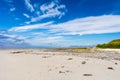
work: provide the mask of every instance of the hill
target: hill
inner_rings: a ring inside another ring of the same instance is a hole
[[[113,40],[105,44],[99,44],[95,47],[100,48],[120,48],[120,39],[117,39]]]

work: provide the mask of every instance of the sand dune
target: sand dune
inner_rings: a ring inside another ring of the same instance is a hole
[[[17,49],[15,50],[12,49],[8,50],[0,50],[0,80],[119,80],[120,78],[119,73],[120,75],[120,61],[112,58],[117,56],[118,59],[120,56],[120,54],[115,52],[116,53],[110,53],[111,57],[109,58],[103,59],[102,57],[107,56],[105,52],[100,54],[99,52],[96,57],[95,55],[95,53],[82,53],[76,52],[78,53],[71,52],[73,53],[67,52],[52,51],[41,49],[42,50],[36,49]],[[108,56],[110,55],[107,52]],[[95,56],[95,57],[91,57],[91,56]],[[75,54],[77,55],[72,55]]]

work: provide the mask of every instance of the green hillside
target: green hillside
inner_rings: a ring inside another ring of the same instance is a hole
[[[120,39],[115,39],[117,40],[113,40],[108,43],[104,44],[99,44],[95,47],[100,48],[120,48]]]

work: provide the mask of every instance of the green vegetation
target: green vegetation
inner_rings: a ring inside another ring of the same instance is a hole
[[[106,44],[99,44],[95,47],[100,48],[120,48],[120,39],[115,39],[117,40],[113,40]]]
[[[69,50],[79,51],[84,50],[82,51],[86,50],[90,50],[90,48],[72,48]]]
[[[59,48],[55,50],[64,51],[90,51],[92,49],[90,48]]]

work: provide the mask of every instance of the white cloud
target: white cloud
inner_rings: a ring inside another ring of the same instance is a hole
[[[29,20],[28,22],[25,22],[25,24],[30,24]]]
[[[31,20],[31,22],[35,22],[46,18],[56,17],[60,18],[64,15],[65,15],[66,10],[66,6],[64,5],[60,5],[54,1],[50,2],[52,3],[46,3],[40,6],[40,10],[41,10],[43,14],[39,16],[35,17],[34,16]]]
[[[68,39],[63,35],[79,35],[96,34],[113,33],[120,32],[120,15],[104,15],[100,16],[94,16],[82,18],[80,18],[72,20],[62,23],[54,24],[53,22],[49,22],[40,24],[30,25],[14,27],[9,30],[9,31],[14,32],[21,32],[25,31],[27,32],[29,30],[39,29],[43,29],[43,32],[42,30],[37,32],[31,32],[31,35],[24,35],[28,38],[25,39],[25,42],[29,43],[36,46],[41,46],[39,45],[44,46],[44,45],[48,46],[51,46],[51,44],[56,47],[57,44],[60,48],[60,46],[73,45],[73,41],[69,39]],[[74,44],[76,45],[78,44],[77,39]]]
[[[80,34],[78,35],[91,34],[98,34],[109,33],[120,32],[120,16],[118,15],[102,15],[104,16],[99,16],[91,17],[81,18],[69,21],[64,23],[56,24],[51,25],[47,27],[51,33],[59,33],[59,35],[73,35]]]
[[[12,3],[14,1],[12,0],[4,0],[5,2]]]
[[[53,35],[49,34],[46,32],[35,32],[31,33],[31,34],[30,38],[26,39],[26,42],[32,45],[37,46],[48,47],[52,48],[53,47],[60,47],[58,48],[63,47],[69,47],[71,45],[79,45],[78,41],[81,41],[79,39],[75,40],[77,39],[72,39],[72,40],[69,38],[62,36],[58,35],[60,36],[56,35]]]
[[[80,18],[72,20],[71,20],[67,22],[56,24],[55,24],[52,22],[45,23],[41,24],[32,25],[17,27],[10,29],[10,31],[25,31],[35,29],[47,29],[48,31],[48,33],[52,33],[58,35],[73,35],[80,34],[78,35],[91,34],[96,34],[111,33],[120,32],[120,16],[118,15],[105,15],[101,16],[97,16],[91,17]]]
[[[53,23],[54,22],[49,22],[45,23],[32,25],[28,25],[22,26],[14,27],[8,30],[11,31],[22,32],[35,29],[38,29],[42,27],[45,27]]]
[[[0,32],[0,41],[4,41],[5,42],[6,41],[19,43],[23,42],[25,38],[21,36],[10,34],[7,32]]]
[[[25,38],[25,37],[20,36],[11,34],[7,31],[0,31],[0,48],[24,48],[31,47],[29,44],[24,42]]]
[[[20,18],[16,17],[15,20],[20,20]]]
[[[12,12],[16,10],[16,8],[10,8],[11,13]]]
[[[16,10],[14,3],[14,0],[4,0],[7,4],[9,7],[9,11],[12,12]]]
[[[47,18],[58,18],[59,19],[63,16],[64,16],[67,10],[65,5],[61,4],[60,3],[58,0],[55,0],[48,3],[45,3],[41,5],[38,3],[31,4],[31,1],[29,0],[24,0],[25,2],[26,7],[29,11],[33,13],[35,15],[29,16],[28,14],[24,13],[23,12],[23,16],[27,17],[25,18],[31,18],[29,19],[31,20],[26,22],[29,23],[27,22],[32,23],[39,21],[40,21]]]
[[[58,44],[59,42],[64,41],[64,38],[61,36],[50,36],[44,37],[42,36],[41,38],[41,35],[37,35],[37,36],[30,39],[27,39],[26,42],[34,46],[47,46],[48,48],[48,46],[52,47],[52,46],[56,47],[59,46],[60,48],[60,44]]]
[[[35,11],[33,6],[32,5],[30,0],[24,0],[25,2],[26,8],[31,12]]]
[[[56,11],[51,12],[53,13],[49,13],[36,17],[32,18],[31,21],[32,22],[34,22],[47,18],[59,16],[60,19],[65,13],[62,13],[56,10]]]
[[[40,6],[40,10],[44,13],[47,13],[45,12],[51,9],[54,9],[52,8],[56,6],[56,3],[54,2],[50,2],[52,3],[47,4],[49,3],[46,3]]]
[[[30,18],[30,16],[28,14],[24,13],[23,14],[26,18]]]

